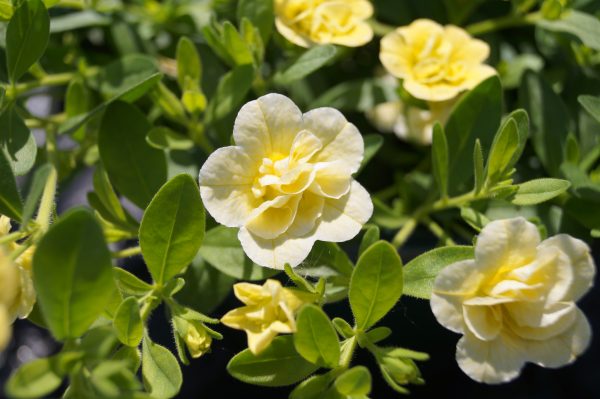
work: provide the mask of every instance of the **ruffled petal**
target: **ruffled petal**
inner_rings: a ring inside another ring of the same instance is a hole
[[[288,97],[274,93],[270,93],[246,104],[239,111],[234,124],[233,135],[236,145],[243,147],[245,151],[259,163],[262,158],[275,154],[288,155],[295,137],[302,129],[302,113],[294,103]]]
[[[333,242],[341,242],[349,240],[354,237],[359,233],[363,226],[370,218],[373,212],[373,205],[369,193],[357,182],[353,180],[349,193],[338,199],[326,198],[321,217],[315,231],[315,236],[317,240]]]
[[[467,334],[459,340],[456,350],[456,359],[458,364],[462,371],[475,381],[490,384],[496,384],[508,382],[518,377],[526,361],[525,354],[519,342],[512,339],[504,334],[500,334],[497,338],[491,341],[483,341],[470,334]]]
[[[8,344],[11,338],[12,330],[8,314],[4,306],[0,304],[0,352],[4,350]]]
[[[280,196],[270,201],[263,202],[249,217],[245,225],[245,228],[264,239],[272,239],[278,237],[288,229],[293,222],[296,215],[298,204],[301,198],[300,194],[292,196]]]
[[[481,340],[490,341],[496,338],[501,332],[503,325],[502,311],[498,306],[492,306],[468,305],[463,307],[463,315],[465,323],[471,333]]]
[[[544,308],[542,303],[542,305],[523,303],[512,303],[505,306],[510,316],[510,328],[512,332],[525,339],[540,341],[549,339],[562,333],[573,325],[578,311],[574,303],[556,303]]]
[[[310,232],[315,227],[317,220],[322,214],[325,200],[322,196],[316,195],[309,191],[302,193],[302,199],[300,200],[294,221],[287,231],[287,234],[292,237],[301,237]]]
[[[306,237],[292,237],[285,233],[274,239],[264,239],[253,234],[245,228],[241,228],[238,234],[239,239],[245,252],[252,261],[262,266],[282,270],[287,262],[292,268],[301,263],[308,255],[316,239],[314,236]]]
[[[204,205],[213,218],[219,223],[229,227],[240,227],[251,213],[260,204],[252,193],[251,189],[255,178],[257,166],[240,147],[231,146],[217,149],[208,158],[202,167],[199,176],[200,192]]]
[[[372,29],[370,25],[366,23],[362,22],[356,25],[353,29],[348,32],[341,34],[334,35],[330,42],[334,44],[350,47],[358,47],[366,44],[370,42],[373,38],[374,34]]]

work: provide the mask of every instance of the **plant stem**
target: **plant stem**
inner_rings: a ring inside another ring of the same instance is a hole
[[[12,87],[7,87],[7,98],[15,98],[19,95],[31,90],[46,86],[59,86],[67,84],[77,76],[81,72],[66,72],[62,73],[46,75],[37,80],[17,84]],[[96,67],[86,69],[85,74],[88,75],[95,75],[100,69]]]
[[[423,219],[424,225],[437,237],[444,242],[445,246],[452,246],[456,245],[456,244],[449,235],[440,225],[426,215]]]
[[[39,229],[39,233],[43,234],[48,230],[55,198],[57,181],[57,173],[55,168],[52,168],[48,176],[42,195],[36,219]]]
[[[5,235],[1,237],[0,238],[0,245],[4,244],[11,243],[25,237],[27,233],[19,231],[9,234]]]
[[[410,218],[406,222],[394,237],[392,243],[396,248],[400,248],[408,239],[412,234],[417,226],[419,222],[419,218],[415,216]]]
[[[524,15],[510,15],[493,19],[486,20],[469,25],[466,27],[466,31],[472,35],[476,36],[481,35],[503,29],[508,28],[528,25],[532,25],[543,18],[540,12],[535,12]]]
[[[141,254],[141,249],[138,245],[137,247],[128,248],[118,251],[112,252],[111,255],[114,258],[124,258],[134,256],[140,254]]]
[[[368,22],[372,29],[375,35],[379,36],[383,36],[394,31],[396,28],[392,26],[382,23],[374,19],[372,19],[368,21]]]

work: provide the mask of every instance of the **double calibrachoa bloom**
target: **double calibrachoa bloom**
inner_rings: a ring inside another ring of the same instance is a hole
[[[585,351],[591,339],[591,329],[585,316],[575,304],[592,286],[596,270],[587,244],[564,233],[542,241],[536,226],[521,218],[494,221],[486,225],[477,239],[474,259],[458,262],[443,269],[436,278],[431,299],[431,307],[438,321],[447,328],[463,335],[457,345],[456,356],[460,368],[474,380],[487,383],[507,382],[517,377],[526,362],[553,368],[568,364]]]
[[[246,254],[257,264],[281,270],[287,262],[294,268],[306,258],[316,240],[335,242],[346,241],[356,236],[371,216],[373,208],[369,193],[351,176],[358,171],[363,158],[364,144],[361,134],[340,112],[332,108],[319,108],[303,114],[289,98],[278,94],[269,94],[243,105],[235,121],[233,136],[236,145],[218,149],[210,155],[201,169],[199,178],[200,192],[206,208],[216,221],[226,226],[239,228],[238,237]]]

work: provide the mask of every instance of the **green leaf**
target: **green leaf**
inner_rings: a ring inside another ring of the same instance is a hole
[[[522,105],[527,111],[531,119],[531,134],[533,146],[541,162],[549,174],[553,176],[558,176],[559,168],[563,161],[563,150],[570,127],[570,118],[566,107],[562,100],[552,89],[543,77],[531,72],[526,72],[519,93],[519,99]]]
[[[473,247],[467,246],[450,246],[435,249],[421,255],[409,262],[404,268],[404,294],[418,298],[426,299],[430,299],[434,280],[441,269],[453,263],[474,258],[474,252]]]
[[[249,349],[244,350],[233,357],[227,366],[228,372],[235,378],[246,383],[257,385],[274,387],[291,385],[305,378],[316,370],[319,367],[307,361],[295,351],[293,336],[289,335],[276,337],[269,346],[263,351],[257,355],[252,354]]]
[[[356,366],[346,371],[337,378],[334,384],[337,391],[342,394],[349,396],[368,395],[371,390],[371,376],[369,370],[363,366]]]
[[[363,137],[364,143],[364,156],[360,166],[359,173],[377,153],[383,144],[383,137],[377,134],[370,134]]]
[[[276,83],[283,85],[287,85],[304,78],[322,67],[331,61],[337,55],[337,50],[335,46],[330,44],[312,47],[305,52],[290,66],[276,78]]]
[[[22,202],[11,166],[5,157],[4,153],[0,151],[0,213],[10,218],[18,221],[21,220],[22,212]]]
[[[327,373],[325,374],[312,376],[298,384],[290,394],[289,399],[324,399],[324,394],[328,389],[334,377],[333,373]],[[326,399],[330,399],[329,397],[325,397]]]
[[[100,226],[89,211],[82,209],[76,209],[63,216],[51,227],[38,244],[33,260],[34,284],[44,316],[52,333],[57,339],[76,338],[82,335],[104,310],[110,299],[114,285],[111,263],[111,257]]]
[[[119,340],[125,345],[132,347],[137,347],[140,343],[142,339],[144,326],[140,314],[140,309],[136,298],[132,296],[124,300],[117,309],[113,321],[113,326]]]
[[[57,173],[51,164],[44,164],[35,171],[23,209],[23,214],[21,224],[26,226],[33,215],[43,193],[47,181],[50,175]]]
[[[202,66],[199,54],[194,43],[188,37],[181,37],[177,45],[176,53],[177,67],[177,76],[179,85],[182,90],[185,90],[189,89],[187,81],[191,81],[197,88],[201,82],[202,74]]]
[[[152,285],[145,282],[126,270],[115,266],[114,271],[117,285],[121,292],[127,295],[142,296],[147,294],[153,289]]]
[[[578,97],[578,101],[583,107],[594,119],[600,123],[600,97],[596,97],[587,95],[583,95]]]
[[[548,178],[542,178],[529,181],[518,185],[518,190],[510,202],[516,205],[535,205],[552,199],[565,192],[570,187],[571,183],[567,180]]]
[[[222,38],[223,44],[236,65],[247,65],[253,63],[253,55],[248,45],[230,21],[225,21],[222,26],[223,30]]]
[[[131,102],[142,96],[161,81],[162,75],[159,73],[155,73],[139,81],[130,81],[130,86],[123,87],[122,91],[94,108],[88,112],[71,118],[61,125],[59,129],[59,134],[74,134],[82,126],[95,116],[100,114],[107,109],[109,105],[119,100],[127,102]]]
[[[158,127],[153,127],[148,133],[146,139],[149,145],[155,148],[160,149],[187,150],[194,148],[194,143],[191,139],[173,131],[169,128],[160,126]]]
[[[103,68],[96,78],[96,83],[101,93],[106,100],[120,95],[127,89],[138,85],[158,72],[155,60],[151,57],[139,54],[130,54],[113,62]],[[129,93],[125,98],[121,98],[123,101],[132,102],[136,100],[145,93],[138,92],[134,93]]]
[[[55,34],[79,29],[103,26],[107,26],[112,23],[112,19],[106,15],[90,10],[83,11],[77,11],[62,15],[53,16],[50,28],[50,33]]]
[[[205,230],[205,213],[200,196],[198,187],[193,179],[187,174],[182,174],[173,178],[163,186],[152,200],[145,212],[141,223],[139,236],[141,249],[148,268],[155,281],[159,284],[163,284],[179,273],[190,264],[201,246]]]
[[[50,22],[48,13],[44,4],[41,0],[24,0],[16,10],[7,27],[6,32],[6,54],[8,73],[10,79],[13,83],[19,80],[28,70],[33,64],[37,62],[44,53],[48,43]]]
[[[26,174],[33,166],[35,162],[37,151],[37,146],[34,138],[30,131],[13,106],[6,108],[0,117],[0,148],[4,153],[7,159],[10,163],[15,175],[18,176]]]
[[[474,190],[476,194],[480,192],[483,187],[484,183],[484,165],[483,154],[480,141],[476,139],[473,152],[474,181]]]
[[[300,311],[297,316],[297,330],[294,336],[294,344],[297,352],[305,359],[314,364],[330,368],[334,368],[338,366],[340,357],[340,344],[335,330],[327,315],[318,307],[311,304],[306,304]]]
[[[460,210],[461,216],[465,222],[469,224],[473,228],[479,232],[486,224],[490,222],[490,221],[486,216],[479,212],[471,208],[467,207],[462,207]]]
[[[221,119],[231,113],[239,106],[246,96],[252,85],[254,78],[254,67],[251,65],[242,65],[233,69],[222,77],[219,83],[214,96],[209,105],[207,112],[208,121],[213,121]]]
[[[90,110],[91,102],[91,96],[87,88],[82,79],[74,79],[69,84],[65,96],[65,112],[68,118],[72,118],[84,114]],[[77,140],[83,140],[86,132],[83,126],[73,133],[73,137]]]
[[[274,2],[270,0],[240,0],[237,4],[237,19],[239,24],[245,16],[248,20],[259,29],[263,43],[267,43],[272,32],[274,19]]]
[[[161,187],[166,180],[167,172],[165,156],[163,152],[149,146],[144,138],[151,127],[144,114],[135,106],[122,102],[115,102],[108,107],[101,124],[98,142],[100,156],[112,183],[119,192],[124,195],[141,208],[144,209],[152,199],[157,190]]]
[[[332,321],[334,327],[340,335],[346,339],[353,337],[355,333],[349,323],[345,321],[345,320],[338,317],[335,317]]]
[[[559,19],[553,20],[541,19],[536,22],[538,26],[551,31],[568,33],[576,36],[587,46],[595,50],[600,50],[600,20],[595,16],[573,9],[569,9],[563,13]]]
[[[494,76],[484,81],[463,96],[456,105],[445,126],[446,137],[448,145],[449,162],[448,173],[448,190],[450,196],[466,192],[466,183],[473,175],[472,161],[473,151],[476,139],[480,139],[483,150],[489,149],[499,125],[502,111],[502,88],[498,77]]]
[[[359,251],[359,257],[365,251],[372,245],[377,242],[380,238],[380,231],[378,226],[374,225],[368,228],[365,232],[360,244]]]
[[[182,373],[176,358],[167,348],[153,342],[146,336],[143,341],[142,350],[142,373],[144,385],[149,393],[154,397],[158,399],[166,399],[174,397],[180,390],[182,383]]]
[[[511,162],[519,145],[519,136],[517,123],[514,119],[510,118],[500,128],[494,138],[486,166],[486,174],[488,181],[491,186],[504,179],[503,178],[512,168]]]
[[[402,262],[395,248],[390,244],[384,241],[379,241],[363,253],[359,259],[352,275],[349,292],[349,300],[355,319],[358,328],[365,330],[371,327],[391,310],[402,294],[403,279],[402,274]]]
[[[443,127],[438,123],[436,123],[433,128],[432,149],[432,167],[435,180],[441,196],[443,198],[447,197],[448,189],[448,168],[449,164],[448,145]]]
[[[277,270],[265,268],[255,264],[246,257],[237,236],[238,229],[219,226],[212,229],[207,232],[202,246],[199,253],[207,262],[223,273],[232,277],[243,280],[261,280],[280,272]]]
[[[57,357],[37,359],[29,362],[20,367],[16,372],[12,374],[6,385],[5,390],[7,395],[12,398],[20,399],[46,397],[60,387],[63,379],[63,374],[58,365]]]

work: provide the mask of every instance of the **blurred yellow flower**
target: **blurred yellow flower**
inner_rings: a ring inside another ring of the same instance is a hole
[[[3,300],[2,302],[6,309],[10,323],[14,322],[17,317],[22,318],[27,317],[33,308],[36,301],[36,295],[31,275],[34,247],[30,247],[21,254],[14,262],[7,259],[7,267],[13,268],[18,278],[11,288],[15,293],[10,300]],[[9,233],[10,229],[10,219],[4,216],[0,216],[0,237]],[[21,246],[15,243],[11,243],[6,247],[9,253],[18,250]],[[0,280],[0,289],[6,289],[8,283]]]
[[[433,126],[437,122],[444,125],[449,117],[455,101],[451,100],[443,102],[428,102],[429,109],[423,109],[413,106],[407,106],[400,101],[392,101],[378,104],[366,114],[369,119],[377,129],[383,132],[393,132],[401,139],[421,145],[430,145],[432,141]]]
[[[11,334],[11,325],[14,320],[9,313],[11,308],[14,304],[18,295],[18,289],[20,282],[19,272],[0,245],[0,350],[3,350],[9,342]]]
[[[493,68],[482,63],[489,56],[489,47],[485,42],[472,38],[461,28],[450,25],[444,27],[431,20],[419,19],[407,26],[399,28],[383,37],[381,41],[380,60],[387,70],[396,77],[403,80],[403,86],[412,95],[417,98],[430,101],[442,101],[449,100],[455,97],[461,92],[472,88],[482,81],[497,73]]]
[[[212,153],[201,168],[199,177],[200,191],[205,207],[217,222],[226,226],[240,228],[238,237],[246,254],[259,265],[280,269],[287,263],[294,267],[306,258],[316,240],[336,242],[346,241],[356,236],[372,214],[373,206],[369,193],[351,177],[359,168],[364,154],[364,142],[357,128],[346,120],[340,112],[332,108],[319,108],[303,114],[291,100],[280,94],[268,94],[242,107],[235,121],[233,135],[236,145],[218,149]]]
[[[264,350],[278,334],[296,332],[295,313],[304,303],[313,301],[309,294],[282,287],[280,281],[269,279],[261,286],[248,283],[238,283],[234,285],[234,293],[246,306],[232,310],[222,317],[221,322],[229,327],[246,331],[248,339],[248,347],[252,353],[257,354]]]
[[[372,16],[373,12],[372,4],[366,0],[275,0],[275,23],[278,30],[286,39],[295,44],[304,47],[309,47],[316,44],[335,44],[352,47],[360,46],[369,42],[373,36],[373,32],[366,20]]]
[[[558,235],[542,241],[535,225],[520,217],[492,222],[485,226],[477,240],[474,259],[455,263],[443,269],[435,279],[431,301],[431,308],[438,321],[447,328],[463,335],[457,345],[456,358],[461,369],[474,380],[487,383],[502,383],[516,378],[527,361],[545,367],[556,368],[570,363],[587,349],[591,336],[591,329],[586,317],[575,304],[592,286],[595,273],[595,267],[588,247],[584,242],[564,234]]]

